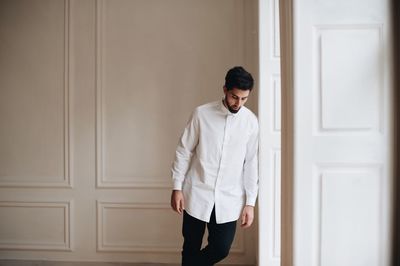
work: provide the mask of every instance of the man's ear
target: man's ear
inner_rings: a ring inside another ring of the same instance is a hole
[[[226,86],[223,86],[224,95],[225,94],[227,93],[227,89]]]

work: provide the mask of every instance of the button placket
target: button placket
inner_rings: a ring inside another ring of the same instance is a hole
[[[229,141],[230,136],[229,132],[230,132],[231,121],[232,117],[229,115],[227,115],[225,121],[224,133],[222,146],[221,151],[221,157],[220,159],[218,173],[216,183],[216,187],[217,187],[221,180],[221,176],[223,172],[224,166],[225,168],[226,150],[226,146]]]

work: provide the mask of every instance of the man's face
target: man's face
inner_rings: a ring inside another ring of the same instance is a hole
[[[250,93],[250,90],[241,90],[237,88],[233,88],[233,89],[228,91],[224,86],[224,91],[225,97],[224,101],[225,105],[231,113],[237,113],[247,100]]]

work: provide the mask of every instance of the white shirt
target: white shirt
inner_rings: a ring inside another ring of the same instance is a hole
[[[224,223],[238,220],[245,204],[255,206],[258,190],[258,122],[256,116],[247,108],[243,106],[236,114],[231,113],[220,100],[197,107],[192,114],[182,135],[176,151],[175,160],[172,167],[173,189],[183,191],[185,206],[185,211],[192,216],[208,223],[215,204],[216,223]]]

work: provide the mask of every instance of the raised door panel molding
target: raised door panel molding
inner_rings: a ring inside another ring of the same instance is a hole
[[[315,227],[313,238],[315,250],[313,250],[315,266],[354,265],[378,265],[384,251],[381,249],[383,242],[381,231],[384,220],[382,216],[383,211],[382,207],[383,193],[382,176],[382,166],[378,164],[347,164],[320,164],[315,167],[315,177],[313,186],[315,190],[314,219]],[[348,235],[353,235],[349,239]]]
[[[72,251],[71,239],[72,233],[71,226],[71,215],[72,201],[68,202],[0,202],[0,236],[0,250],[28,250],[59,251]]]
[[[271,105],[273,109],[272,111],[273,113],[273,127],[272,125],[273,130],[272,131],[279,134],[281,133],[281,86],[280,75],[273,75],[272,78],[273,98],[272,96],[273,104]]]
[[[273,202],[273,234],[272,240],[273,250],[272,255],[274,259],[280,259],[281,253],[281,149],[273,150],[273,185],[274,189]]]
[[[273,27],[272,32],[273,30],[273,40],[272,38],[273,44],[273,58],[279,60],[280,58],[280,36],[279,32],[280,32],[279,12],[279,0],[272,0],[272,4],[273,6],[271,10],[272,14],[273,21],[272,25]]]
[[[28,1],[21,5],[16,1],[1,1],[0,6],[0,22],[2,26],[0,36],[8,41],[0,43],[0,49],[4,52],[0,61],[0,105],[2,109],[0,113],[0,122],[3,126],[0,141],[0,187],[72,187],[70,157],[70,19],[70,0],[57,0],[43,5],[43,1]],[[15,16],[20,16],[19,23],[14,23]]]
[[[323,25],[315,27],[314,51],[315,55],[315,65],[316,89],[316,109],[314,122],[317,134],[355,134],[377,132],[381,132],[382,116],[383,57],[382,24],[375,25]]]

